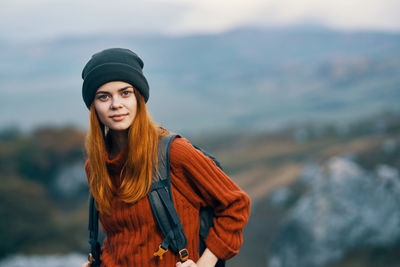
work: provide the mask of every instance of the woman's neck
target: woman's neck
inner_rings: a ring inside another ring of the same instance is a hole
[[[109,149],[109,155],[110,159],[111,159],[115,158],[128,143],[128,130],[124,130],[126,131],[111,131],[110,134],[111,141]]]

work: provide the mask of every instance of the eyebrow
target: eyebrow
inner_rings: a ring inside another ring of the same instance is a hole
[[[131,85],[127,86],[126,86],[122,88],[118,89],[119,92],[125,90],[129,88],[132,88],[133,90],[133,86],[129,86]],[[99,91],[95,93],[97,94],[95,95],[100,94],[109,94],[109,92],[103,91]]]

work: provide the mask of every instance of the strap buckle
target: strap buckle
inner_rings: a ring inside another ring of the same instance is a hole
[[[189,254],[186,248],[185,248],[181,250],[180,249],[179,254],[181,262],[184,262],[188,260],[189,256]]]
[[[158,251],[157,251],[152,255],[157,256],[159,256],[159,259],[162,260],[163,256],[168,250],[168,249],[169,248],[165,249],[161,247],[163,246],[159,245]]]

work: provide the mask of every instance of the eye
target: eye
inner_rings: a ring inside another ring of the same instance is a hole
[[[123,95],[121,96],[129,96],[134,92],[131,90],[125,90],[124,91],[123,90],[121,94]]]
[[[109,97],[109,95],[105,94],[100,94],[96,96],[96,100],[97,99],[101,101],[106,101]]]

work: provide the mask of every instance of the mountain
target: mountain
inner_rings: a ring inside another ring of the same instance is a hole
[[[107,47],[127,47],[138,53],[145,61],[144,72],[150,84],[150,98],[148,106],[155,120],[170,129],[188,134],[229,130],[241,130],[252,131],[276,129],[287,123],[298,123],[311,120],[346,122],[385,109],[399,110],[398,103],[400,96],[400,33],[362,32],[341,32],[324,29],[290,28],[241,28],[224,33],[184,36],[151,36],[130,34],[118,35],[109,33],[92,36],[70,36],[38,43],[11,43],[4,39],[0,46],[4,52],[0,55],[0,89],[3,96],[0,101],[0,111],[3,115],[0,119],[1,126],[12,125],[27,129],[46,124],[71,124],[85,128],[87,124],[87,112],[81,97],[81,70],[92,54]]]

